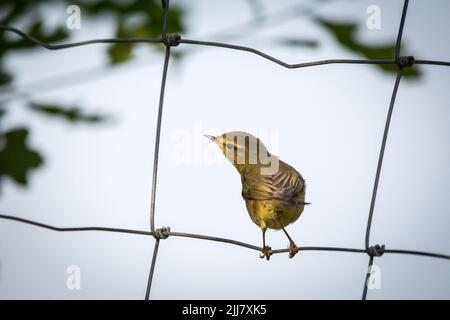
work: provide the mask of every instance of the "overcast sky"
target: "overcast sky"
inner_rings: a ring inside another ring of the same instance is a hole
[[[172,51],[190,51],[182,61],[170,62],[164,106],[156,203],[156,227],[171,226],[171,230],[225,237],[261,246],[261,231],[249,218],[241,195],[239,175],[229,162],[219,161],[221,154],[202,133],[215,134],[232,130],[250,131],[261,137],[270,150],[306,177],[308,206],[298,221],[287,228],[299,246],[327,246],[364,248],[365,230],[381,140],[395,77],[369,65],[332,65],[290,70],[250,53],[223,49],[181,45]],[[45,166],[30,175],[30,186],[25,189],[8,180],[1,187],[0,212],[61,227],[96,226],[149,230],[149,215],[155,129],[163,59],[162,53],[142,47],[131,64],[72,85],[33,91],[33,101],[83,105],[86,112],[108,114],[112,119],[102,125],[72,125],[28,112],[25,99],[17,98],[9,104],[4,126],[11,128],[21,124],[31,127],[31,145],[45,154]],[[401,81],[393,114],[371,232],[371,244],[385,244],[387,248],[421,250],[449,254],[450,126],[450,68],[421,65],[422,79]],[[366,254],[302,251],[290,260],[287,254],[274,255],[269,262],[261,259],[256,251],[221,243],[174,237],[161,241],[151,295],[155,299],[316,299],[360,299],[368,261]],[[93,232],[58,233],[10,221],[0,221],[0,298],[143,299],[155,240],[150,237]],[[226,41],[259,49],[289,63],[335,58],[361,58],[342,47],[308,15],[265,24],[223,37],[214,36],[217,32],[253,19],[252,7],[245,1],[195,1],[170,1],[186,8],[187,38]],[[413,298],[450,298],[450,264],[448,260],[390,254],[374,259],[381,276],[381,288],[368,291],[368,299]],[[104,44],[51,52],[40,48],[7,58],[8,69],[14,70],[18,88],[37,81],[82,70],[91,71],[107,63]],[[403,36],[405,53],[423,59],[450,60],[448,1],[415,1],[411,1]],[[370,44],[396,40],[403,1],[370,1],[335,1],[321,6],[316,16],[351,21],[359,24],[358,38]],[[113,23],[106,18],[94,23],[82,20],[82,30],[72,31],[72,41],[113,36]],[[373,3],[381,8],[381,30],[366,29],[366,8]],[[81,267],[81,291],[66,288],[67,269],[71,264]],[[282,37],[319,40],[319,48],[291,47],[279,44]],[[262,1],[264,13],[270,15],[301,1]],[[267,231],[267,243],[274,248],[286,248],[289,243],[282,232]],[[49,8],[47,23],[66,19],[65,8]],[[317,7],[319,1],[302,1],[306,6]]]

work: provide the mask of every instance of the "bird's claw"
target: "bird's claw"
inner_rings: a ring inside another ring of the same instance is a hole
[[[294,242],[290,242],[289,249],[289,258],[293,258],[297,253],[299,250],[297,246],[296,246]]]
[[[269,260],[271,255],[272,255],[272,250],[270,246],[264,246],[262,250],[262,253],[260,254],[260,258],[266,258],[266,260]]]

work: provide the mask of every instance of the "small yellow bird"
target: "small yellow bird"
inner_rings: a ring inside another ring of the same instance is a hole
[[[285,229],[286,226],[296,221],[304,210],[304,205],[310,204],[305,201],[305,181],[299,172],[289,165],[270,154],[261,140],[248,133],[237,131],[233,131],[216,136],[204,135],[217,144],[225,156],[235,167],[241,176],[242,186],[242,195],[245,201],[248,212],[253,222],[261,228],[263,237],[263,248],[260,257],[269,260],[272,253],[271,247],[266,246],[265,235],[267,228],[278,230],[282,229],[289,240],[289,257],[291,258],[298,252],[298,248]]]

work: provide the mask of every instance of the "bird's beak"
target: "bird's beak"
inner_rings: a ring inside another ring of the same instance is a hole
[[[216,137],[215,137],[211,135],[204,134],[205,137],[215,142],[216,141]]]

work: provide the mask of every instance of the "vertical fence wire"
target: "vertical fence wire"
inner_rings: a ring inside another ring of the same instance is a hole
[[[165,87],[170,56],[170,45],[167,44],[167,36],[166,32],[167,28],[167,20],[169,0],[165,1],[162,1],[164,10],[163,14],[162,35],[162,40],[166,46],[164,62],[160,91],[159,104],[157,116],[157,120],[155,138],[154,154],[154,158],[152,180],[151,198],[150,217],[150,221],[151,231],[154,232],[155,230],[154,218],[155,214],[155,203],[156,195],[157,175],[158,169],[159,151],[161,128],[162,116],[164,100]]]
[[[398,65],[398,70],[390,102],[385,124],[383,135],[377,166],[369,212],[365,240],[365,248],[369,256],[368,270],[364,284],[362,299],[366,301],[367,295],[369,273],[374,261],[374,256],[382,256],[384,249],[384,245],[376,247],[381,249],[380,250],[370,249],[370,235],[378,188],[387,141],[392,115],[399,86],[402,75],[403,67],[405,67],[401,64],[400,51],[403,32],[409,0],[405,0],[403,5],[402,14],[399,26],[395,52],[395,60]]]
[[[362,300],[366,300],[367,296],[367,292],[369,287],[369,284],[368,284],[371,274],[371,269],[373,265],[374,256],[370,256],[369,259],[367,270],[366,274],[365,279],[362,296]]]
[[[151,262],[150,270],[148,279],[146,292],[145,296],[145,300],[148,300],[150,295],[151,288],[153,280],[154,270],[155,270],[156,260],[158,252],[159,247],[160,239],[155,239],[155,242],[153,254]]]
[[[159,158],[159,149],[160,143],[161,127],[163,107],[166,80],[168,67],[170,56],[170,46],[167,46],[165,52],[164,66],[161,84],[159,103],[158,113],[157,120],[155,137],[154,156],[153,170],[152,179],[151,200],[150,213],[150,221],[151,231],[155,233],[155,222],[154,224],[155,217],[156,189]]]
[[[151,265],[145,299],[148,301],[154,273],[160,238],[155,236],[157,234],[155,231],[155,205],[156,195],[157,177],[159,158],[159,150],[161,131],[161,126],[163,109],[165,89],[170,56],[170,52],[171,46],[167,38],[167,19],[169,7],[169,0],[162,0],[163,9],[162,38],[166,48],[162,76],[160,91],[159,103],[155,136],[154,157],[152,181],[150,217],[150,223],[151,231],[155,238],[155,245]]]

